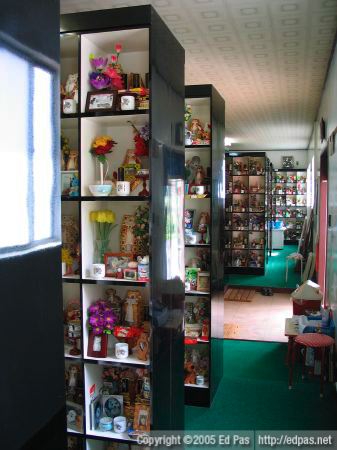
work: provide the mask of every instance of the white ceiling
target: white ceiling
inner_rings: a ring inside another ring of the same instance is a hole
[[[302,149],[307,148],[314,121],[316,117],[325,76],[337,26],[337,0],[126,0],[61,0],[61,12],[66,13],[146,4],[151,3],[186,50],[186,84],[212,83],[226,100],[226,135],[237,141],[231,148],[241,150]]]

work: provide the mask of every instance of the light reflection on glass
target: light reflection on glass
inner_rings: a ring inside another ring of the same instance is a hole
[[[171,179],[168,186],[166,188],[165,203],[166,217],[166,262],[167,272],[166,279],[169,280],[177,278],[183,279],[184,275],[184,227],[183,223],[184,211],[184,180],[180,179]]]

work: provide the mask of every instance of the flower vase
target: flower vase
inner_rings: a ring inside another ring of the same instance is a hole
[[[109,243],[109,239],[103,239],[105,240],[97,239],[95,240],[94,257],[94,263],[103,264],[104,264],[104,254],[108,251]]]
[[[89,185],[89,189],[93,196],[108,196],[111,192],[112,188],[112,184],[111,181],[106,181],[106,179],[108,172],[109,166],[107,161],[103,162],[105,163],[99,162],[98,161],[99,167],[99,178],[94,185]],[[105,166],[106,164],[106,168],[105,170]]]
[[[93,331],[89,331],[88,347],[87,351],[87,355],[90,357],[101,358],[106,358],[107,356],[108,342],[108,335],[103,333],[98,335],[94,334]]]

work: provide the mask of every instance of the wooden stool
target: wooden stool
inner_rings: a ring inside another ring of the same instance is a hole
[[[306,353],[307,348],[319,349],[321,354],[321,364],[320,387],[320,396],[323,397],[324,376],[325,368],[325,348],[330,347],[334,344],[334,339],[329,336],[323,334],[317,333],[305,333],[297,336],[294,341],[294,346],[292,354],[292,362],[290,366],[289,375],[289,389],[293,388],[292,387],[293,375],[293,368],[294,368],[297,350],[302,346],[305,348],[305,352],[303,356],[304,360],[303,364],[303,368],[305,367]]]

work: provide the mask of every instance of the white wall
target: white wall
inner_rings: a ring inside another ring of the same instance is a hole
[[[316,120],[318,121],[313,125],[313,132],[308,149],[308,155],[310,162],[313,156],[315,157],[316,179],[319,177],[319,171],[320,154],[322,150],[326,145],[326,142],[320,143],[319,123],[322,117],[326,123],[326,134],[328,138],[337,126],[337,47],[336,45],[321,99],[321,101]],[[327,283],[328,301],[334,313],[335,322],[337,319],[337,282],[336,271],[337,239],[337,210],[336,201],[337,191],[335,178],[336,170],[336,153],[332,156],[329,156],[329,212],[333,226],[329,228],[328,235],[327,279]],[[316,229],[318,220],[316,216],[315,220],[316,224]]]
[[[277,150],[267,151],[266,153],[272,164],[273,164],[274,168],[278,169],[282,168],[282,156],[294,156],[295,160],[295,168],[306,169],[308,164],[308,152],[305,148],[305,150]]]

